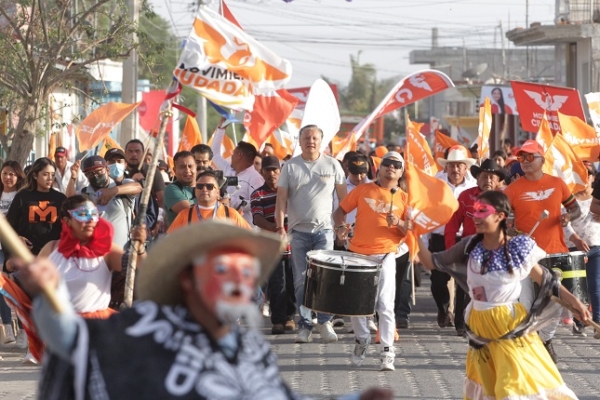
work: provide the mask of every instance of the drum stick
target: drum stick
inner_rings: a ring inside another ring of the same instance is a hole
[[[10,253],[27,263],[31,263],[35,260],[34,256],[25,245],[5,217],[3,213],[0,213],[0,236],[2,239],[3,243],[8,249]],[[60,314],[62,311],[62,306],[56,297],[54,289],[47,285],[42,285],[42,291],[46,297],[54,311]]]
[[[531,236],[537,228],[541,222],[543,220],[549,217],[549,213],[547,210],[543,210],[540,216],[540,217],[529,233],[528,236]]]
[[[389,209],[389,213],[392,213],[393,209],[393,202],[394,196],[397,191],[397,188],[392,188],[390,189],[391,195],[391,201]]]
[[[552,296],[551,299],[555,302],[559,304],[563,307],[570,311],[573,315],[577,317],[579,314],[579,312],[569,304],[563,300],[555,296]],[[600,324],[597,323],[590,319],[584,322],[584,323],[592,327],[597,331],[600,332]]]

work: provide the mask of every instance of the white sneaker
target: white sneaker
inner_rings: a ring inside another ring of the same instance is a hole
[[[322,340],[326,343],[337,342],[338,338],[337,335],[333,329],[333,327],[331,321],[329,321],[322,324],[317,324],[316,327],[319,332],[321,335]]]
[[[367,321],[368,327],[370,332],[373,333],[377,332],[378,328],[373,319],[369,318]]]
[[[344,317],[338,316],[332,320],[332,323],[334,327],[343,327],[345,324],[345,322],[343,318]]]
[[[298,331],[295,341],[295,343],[307,343],[312,342],[312,331],[309,330],[305,328],[300,328]]]
[[[270,317],[271,315],[270,304],[267,302],[265,302],[262,308],[262,315],[265,317]]]
[[[38,364],[37,360],[33,357],[29,350],[28,350],[26,354],[22,360],[22,364],[29,365],[36,365]]]
[[[381,358],[380,371],[394,371],[395,369],[394,363],[395,357],[395,352],[385,351],[381,353]]]
[[[364,360],[367,352],[368,346],[371,338],[367,338],[364,342],[365,343],[361,343],[357,338],[353,353],[351,357],[351,363],[356,366],[360,366]]]
[[[28,348],[28,341],[26,333],[23,329],[19,329],[16,339],[16,347],[20,349],[24,349]]]

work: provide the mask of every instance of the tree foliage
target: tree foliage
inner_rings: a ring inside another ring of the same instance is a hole
[[[96,62],[107,59],[124,60],[147,36],[132,21],[127,4],[122,0],[0,0],[0,52],[2,59],[0,66],[0,104],[18,117],[17,125],[5,136],[0,136],[0,140],[4,148],[9,149],[7,158],[23,163],[30,151],[47,103],[48,96],[56,89],[63,88],[85,93],[86,84],[91,78],[88,71]],[[152,17],[152,11],[144,1],[141,14]],[[139,39],[134,38],[139,33]]]

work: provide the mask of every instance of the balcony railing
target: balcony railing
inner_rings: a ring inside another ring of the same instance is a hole
[[[556,24],[584,24],[600,22],[600,0],[556,0]]]

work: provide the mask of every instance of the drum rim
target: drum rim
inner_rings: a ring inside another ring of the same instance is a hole
[[[382,266],[382,262],[374,257],[346,251],[332,250],[312,250],[308,252],[307,251],[306,256],[307,262],[310,261],[310,257],[314,255],[324,254],[344,256],[349,256],[358,258],[375,264],[367,267],[373,267],[377,268]],[[326,262],[325,260],[321,262]]]
[[[563,257],[571,255],[572,256],[584,255],[584,256],[588,253],[581,251],[577,250],[577,251],[570,252],[556,253],[547,254],[543,259],[552,258],[556,258]]]
[[[371,273],[375,272],[376,273],[380,271],[380,267],[376,266],[371,266],[367,268],[369,269],[364,268],[360,269],[355,266],[349,266],[345,268],[342,268],[338,266],[327,265],[323,265],[319,264],[314,261],[310,261],[308,264],[310,269],[311,266],[315,266],[320,268],[333,270],[338,271],[354,273]]]

